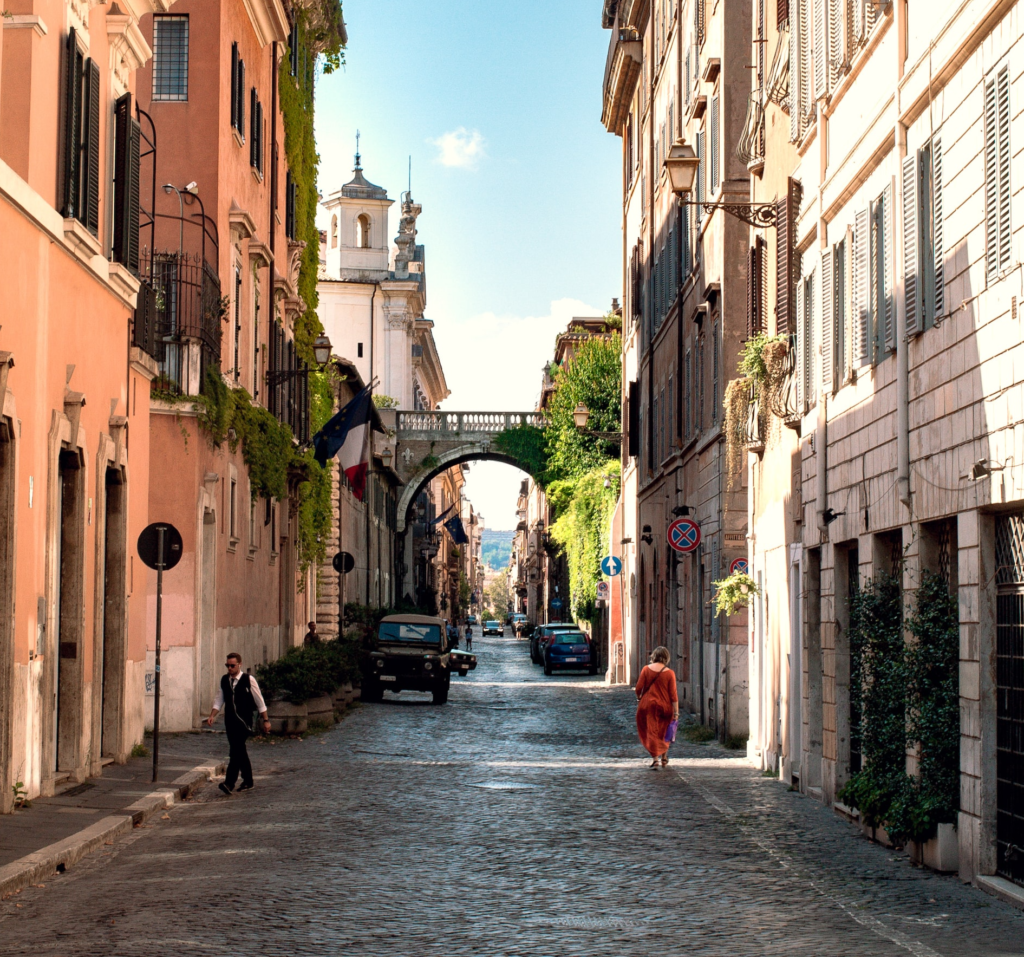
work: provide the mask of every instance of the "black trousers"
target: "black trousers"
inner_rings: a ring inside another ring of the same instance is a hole
[[[226,729],[229,745],[229,762],[227,768],[225,782],[229,788],[234,788],[240,773],[243,784],[253,784],[253,778],[252,769],[246,746],[246,741],[250,733],[240,720],[228,718],[226,722]]]

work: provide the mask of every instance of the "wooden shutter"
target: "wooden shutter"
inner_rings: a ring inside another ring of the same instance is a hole
[[[115,137],[113,225],[113,255],[115,260],[123,264],[134,274],[138,275],[139,259],[139,194],[140,130],[139,125],[132,115],[132,94],[125,94],[115,102]]]
[[[856,212],[853,241],[852,301],[853,337],[853,352],[854,366],[858,368],[870,364],[872,359],[871,338],[871,317],[869,287],[869,272],[871,227],[870,212],[867,208]]]
[[[802,34],[800,26],[801,9],[807,0],[793,0],[793,16],[790,31],[789,67],[790,73],[789,106],[790,136],[791,142],[798,142],[802,133],[803,102],[802,91],[802,71],[801,52]]]
[[[815,399],[814,364],[815,342],[814,333],[815,329],[814,318],[814,278],[816,273],[812,272],[805,280],[799,280],[799,286],[803,295],[803,310],[797,315],[802,325],[799,339],[802,345],[803,355],[801,368],[802,372],[804,403],[805,409],[810,407]]]
[[[78,214],[80,153],[81,103],[81,71],[82,57],[78,50],[75,28],[70,28],[66,42],[64,64],[64,125],[62,159],[63,177],[63,200],[62,217],[73,218]]]
[[[692,256],[690,226],[690,206],[683,206],[681,209],[681,224],[682,270],[683,282],[685,283],[692,271]]]
[[[827,68],[827,17],[826,4],[829,0],[813,0],[814,6],[814,48],[813,52],[814,60],[814,97],[819,98],[826,95]]]
[[[697,180],[696,184],[697,190],[697,198],[698,205],[696,206],[697,220],[699,223],[703,215],[703,210],[700,204],[705,198],[705,173],[706,169],[705,132],[702,128],[697,134],[697,149],[698,159]]]
[[[987,272],[990,279],[998,273],[999,265],[998,249],[999,243],[999,222],[998,211],[999,201],[998,124],[996,100],[996,83],[994,78],[985,81],[984,92],[985,185],[985,235]]]
[[[833,275],[833,252],[831,248],[822,251],[821,301],[821,335],[822,379],[823,393],[832,391],[834,362],[833,355],[834,296]]]
[[[999,236],[998,257],[1000,270],[1010,264],[1012,247],[1012,235],[1010,227],[1011,199],[1010,172],[1010,85],[1008,67],[1003,67],[997,76],[996,87],[998,135],[997,133],[999,186],[998,190]]]
[[[895,327],[895,309],[893,256],[894,252],[893,227],[894,206],[893,201],[894,189],[892,183],[883,190],[881,215],[882,223],[882,251],[881,264],[882,268],[881,285],[884,302],[884,338],[886,350],[891,352],[896,350]]]
[[[238,77],[237,96],[238,100],[236,110],[237,128],[244,142],[245,134],[245,77],[246,71],[244,61],[240,59],[238,63]]]
[[[95,61],[90,58],[86,61],[84,74],[85,80],[85,141],[83,145],[84,161],[83,197],[84,223],[93,235],[98,235],[99,220],[100,132],[100,71]]]
[[[290,76],[297,76],[298,72],[299,34],[297,19],[291,29],[289,37],[289,60]]]
[[[257,120],[257,94],[254,86],[250,91],[250,165],[255,168],[257,165],[257,130],[256,126]]]
[[[794,291],[794,295],[798,327],[796,331],[796,385],[797,407],[798,413],[803,414],[806,410],[806,390],[803,373],[805,367],[807,343],[805,341],[805,331],[803,327],[804,303],[804,285],[802,281],[798,281]]]
[[[239,78],[238,74],[239,60],[237,42],[233,42],[231,49],[231,101],[230,108],[231,114],[230,121],[233,128],[237,129],[239,125],[238,118],[238,82]]]
[[[788,195],[776,201],[776,334],[785,336],[796,329],[791,322],[792,280],[791,264],[792,248],[792,233],[789,197]]]
[[[720,98],[712,95],[710,107],[710,161],[711,183],[711,195],[713,196],[718,190],[720,179]]]
[[[902,181],[903,201],[903,237],[904,302],[907,336],[919,334],[923,328],[922,316],[921,287],[919,272],[919,192],[918,174],[920,163],[920,153],[914,152],[903,159]]]
[[[830,90],[836,87],[843,73],[844,67],[843,42],[843,21],[848,0],[825,0],[828,4],[828,73]]]
[[[940,137],[934,137],[931,144],[932,158],[932,197],[934,304],[934,318],[937,319],[944,314],[944,261],[943,238],[943,194],[942,149]]]
[[[756,292],[757,251],[756,244],[748,248],[747,267],[747,338],[752,339],[757,329],[758,319],[756,305],[757,301]]]
[[[258,170],[262,175],[264,168],[264,125],[262,105],[257,98],[256,105],[256,139],[257,143],[256,156],[256,165]]]
[[[695,32],[698,46],[702,46],[705,38],[706,23],[705,16],[705,0],[694,0]]]
[[[787,22],[790,19],[789,0],[777,0],[776,19],[776,25],[779,26]]]
[[[628,386],[627,415],[627,453],[629,457],[636,457],[639,451],[640,437],[639,415],[640,407],[640,390],[638,381],[631,381]]]

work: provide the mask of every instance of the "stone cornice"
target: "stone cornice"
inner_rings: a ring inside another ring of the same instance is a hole
[[[274,41],[282,42],[286,41],[290,32],[290,28],[286,13],[280,0],[242,0],[248,14],[258,41],[262,47]]]
[[[111,46],[129,71],[133,72],[143,67],[152,55],[152,51],[141,31],[136,20],[127,14],[115,14],[107,12],[106,20],[107,34]]]

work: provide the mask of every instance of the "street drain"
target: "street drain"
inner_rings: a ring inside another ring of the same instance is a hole
[[[536,789],[538,785],[519,782],[510,782],[495,781],[491,782],[486,782],[474,783],[468,786],[477,788],[504,791]]]

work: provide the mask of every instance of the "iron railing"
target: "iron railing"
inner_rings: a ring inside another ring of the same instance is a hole
[[[736,151],[737,156],[745,165],[749,166],[763,161],[765,148],[764,137],[764,113],[759,98],[759,93],[755,91],[750,94],[748,101],[748,108],[742,133]]]
[[[765,423],[757,391],[751,384],[747,408],[747,415],[745,431],[745,438],[748,450],[756,452],[762,451],[765,446]]]
[[[534,412],[401,412],[397,413],[397,427],[400,432],[421,432],[435,434],[475,434],[482,433],[495,434],[525,425],[543,428],[548,424],[544,413]]]
[[[220,362],[222,307],[219,278],[213,266],[200,257],[174,252],[157,252],[145,249],[140,254],[140,273],[149,278],[140,291],[133,333],[134,343],[148,352],[160,365],[159,389],[180,394],[197,394],[201,389],[207,370]]]

